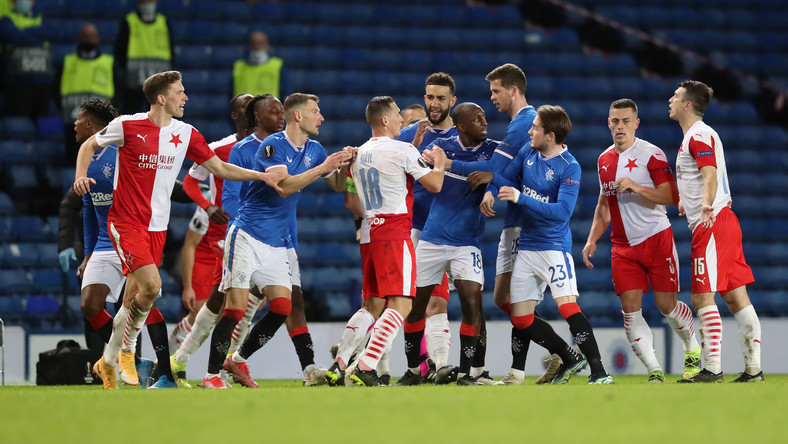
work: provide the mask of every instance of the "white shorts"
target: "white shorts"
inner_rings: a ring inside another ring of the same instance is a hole
[[[424,240],[416,247],[417,287],[425,287],[433,285],[438,285],[442,282],[444,272],[449,272],[449,281],[458,280],[464,280],[476,282],[483,285],[484,278],[481,253],[479,249],[473,246],[451,246],[432,243]]]
[[[531,300],[542,301],[545,288],[549,285],[553,298],[568,296],[578,296],[578,292],[573,258],[571,254],[563,251],[549,250],[545,251],[519,251],[515,264],[511,280],[511,304]]]
[[[94,251],[87,263],[83,276],[81,288],[83,291],[88,285],[100,284],[108,286],[110,290],[106,298],[107,302],[113,303],[117,302],[121,295],[126,278],[123,273],[122,265],[117,252],[113,250],[107,251]]]
[[[418,245],[422,232],[422,230],[414,229],[412,227],[411,232],[411,240],[415,249]]]
[[[290,266],[291,280],[291,286],[301,286],[300,272],[300,268],[298,260],[297,251],[293,248],[287,248],[287,255]]]
[[[226,235],[223,262],[223,275],[219,290],[225,293],[227,289],[234,288],[250,289],[253,285],[262,290],[265,286],[276,285],[283,286],[291,289],[292,282],[287,251],[286,247],[274,247],[257,240],[235,225],[231,225]]]
[[[506,228],[502,231],[498,247],[498,251],[496,261],[496,276],[504,273],[508,273],[512,272],[514,267],[513,265],[518,252],[518,245],[521,227],[509,227],[511,228]]]

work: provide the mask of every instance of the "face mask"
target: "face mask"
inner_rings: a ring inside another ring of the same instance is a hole
[[[269,55],[267,51],[263,50],[257,51],[250,51],[249,58],[251,64],[260,65],[265,64],[269,59]]]
[[[78,56],[81,58],[93,58],[97,56],[99,51],[98,45],[94,44],[86,43],[79,43],[77,49]]]
[[[15,4],[15,8],[16,12],[22,15],[27,15],[32,12],[33,2],[30,0],[17,0]]]
[[[156,3],[145,3],[139,5],[139,11],[142,16],[148,18],[153,18],[154,15],[155,17],[156,11]]]

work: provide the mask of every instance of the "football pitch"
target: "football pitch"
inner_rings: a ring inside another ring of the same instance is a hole
[[[261,389],[247,389],[235,384],[228,390],[183,389],[149,390],[123,386],[118,391],[105,391],[99,386],[9,386],[0,388],[0,443],[191,443],[216,442],[239,443],[402,443],[419,442],[448,443],[572,442],[601,443],[670,443],[701,442],[736,443],[751,442],[768,443],[787,442],[784,401],[788,392],[788,375],[766,375],[766,383],[676,385],[677,375],[668,375],[666,384],[646,385],[644,376],[616,376],[615,386],[587,386],[583,377],[575,378],[566,386],[534,385],[535,377],[526,378],[526,385],[461,387],[454,385],[436,386],[359,388],[343,387],[301,387],[301,380],[260,380]]]

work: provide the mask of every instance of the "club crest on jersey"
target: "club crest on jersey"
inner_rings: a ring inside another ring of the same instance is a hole
[[[552,177],[553,178],[555,173],[553,169],[552,168],[548,168],[545,173],[545,180],[548,181],[552,181]]]
[[[113,165],[109,163],[107,163],[103,166],[102,170],[102,174],[106,177],[104,178],[109,178],[113,176],[114,170]]]
[[[272,145],[267,145],[264,149],[264,153],[265,157],[269,158],[274,155],[275,151],[275,147]]]
[[[311,168],[312,166],[312,162],[313,158],[308,154],[306,154],[304,158],[304,164],[307,168]]]

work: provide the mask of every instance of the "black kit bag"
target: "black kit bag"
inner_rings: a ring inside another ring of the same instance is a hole
[[[39,354],[39,360],[36,366],[36,385],[79,385],[102,384],[101,380],[92,373],[92,366],[103,354],[99,351],[81,348],[77,342],[72,340],[60,340],[55,349],[46,351]]]

